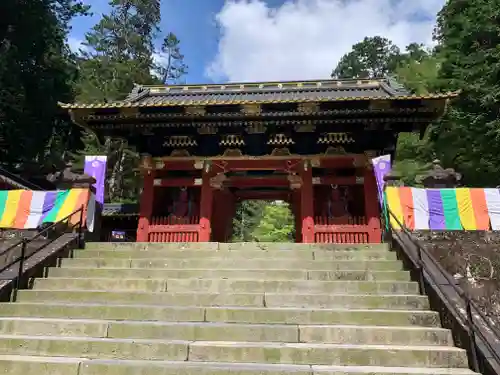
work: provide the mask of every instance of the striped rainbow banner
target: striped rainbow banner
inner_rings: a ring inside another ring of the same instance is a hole
[[[401,229],[398,221],[410,230],[490,230],[500,230],[500,189],[467,188],[445,189],[424,189],[405,187],[387,187],[385,191],[385,197],[388,207],[397,219],[390,217],[392,228]]]
[[[19,229],[34,229],[44,223],[52,223],[57,222],[65,218],[84,205],[84,215],[88,204],[90,196],[90,189],[69,189],[71,190],[48,191],[14,190],[0,191],[0,228]],[[70,219],[71,224],[76,224],[80,218],[80,214],[75,214]]]

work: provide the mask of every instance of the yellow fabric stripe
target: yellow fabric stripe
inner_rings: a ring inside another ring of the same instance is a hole
[[[386,190],[387,203],[389,208],[392,213],[397,219],[399,223],[397,222],[391,214],[390,216],[390,222],[392,227],[396,229],[401,229],[401,225],[398,223],[404,224],[403,217],[403,212],[399,193],[399,189],[396,187],[387,187]]]
[[[7,201],[6,199],[5,208],[2,217],[0,221],[0,228],[12,228],[14,225],[18,209],[19,204],[23,190],[12,190],[8,192]]]
[[[477,230],[477,227],[472,200],[469,188],[456,188],[456,196],[459,215],[462,225],[465,230]]]
[[[75,211],[76,209],[77,202],[79,201],[79,196],[87,190],[85,189],[71,189],[67,197],[62,206],[57,214],[55,222],[57,222],[65,218]]]

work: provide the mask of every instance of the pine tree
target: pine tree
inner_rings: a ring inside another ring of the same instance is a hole
[[[180,40],[172,33],[168,33],[163,42],[160,52],[161,59],[160,60],[156,67],[157,72],[161,78],[162,83],[169,84],[167,83],[177,84],[182,77],[186,75],[187,71],[187,66],[184,62],[184,56],[180,50]]]

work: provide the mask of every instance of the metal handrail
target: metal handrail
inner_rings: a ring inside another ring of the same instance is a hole
[[[16,280],[14,287],[13,300],[16,301],[17,292],[20,288],[20,284],[22,279],[24,268],[24,264],[27,259],[38,253],[60,237],[60,236],[45,242],[37,249],[27,256],[26,252],[28,244],[29,244],[55,228],[62,223],[66,223],[66,230],[71,228],[73,231],[77,226],[78,230],[77,244],[79,248],[82,248],[83,241],[82,236],[83,226],[84,206],[82,205],[79,209],[73,212],[64,218],[56,222],[45,228],[31,238],[25,238],[6,249],[1,252],[0,256],[3,256],[15,250],[20,246],[21,248],[21,254],[19,257],[15,257],[12,261],[0,268],[0,273],[10,268],[14,265],[19,262],[19,266],[17,276],[12,280]],[[80,214],[79,221],[71,226],[69,225],[70,219],[76,214]]]
[[[446,297],[446,293],[443,289],[439,281],[432,272],[426,272],[426,263],[423,259],[423,254],[449,283],[452,288],[463,301],[465,305],[466,315],[466,328],[471,345],[471,351],[472,367],[474,371],[480,372],[478,357],[478,353],[481,349],[477,346],[476,337],[480,338],[491,357],[500,365],[500,355],[491,344],[489,339],[485,336],[481,328],[478,327],[474,321],[474,317],[473,312],[480,317],[486,327],[498,342],[500,342],[500,336],[487,317],[481,311],[475,303],[463,289],[456,285],[456,281],[442,266],[427,249],[423,248],[418,241],[414,238],[409,230],[405,227],[388,207],[385,208],[389,214],[390,219],[394,220],[401,229],[400,231],[392,227],[391,220],[389,220],[388,227],[392,233],[403,232],[417,249],[417,260],[404,245],[401,248],[412,262],[413,262],[418,273],[419,280],[418,281],[421,294],[425,293],[425,274],[431,279],[432,284],[437,286],[440,291],[442,296],[447,300],[447,304],[453,308],[455,313],[459,317],[463,317],[462,313],[457,307],[456,302]]]

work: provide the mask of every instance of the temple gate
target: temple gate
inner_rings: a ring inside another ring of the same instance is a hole
[[[141,196],[137,238],[138,242],[185,242],[230,241],[232,222],[238,201],[249,199],[282,200],[289,203],[295,218],[297,243],[376,243],[382,241],[376,183],[370,160],[381,154],[394,154],[398,133],[417,131],[424,132],[428,124],[442,114],[450,94],[413,96],[390,80],[327,80],[322,81],[252,83],[219,85],[137,86],[125,101],[113,103],[61,105],[68,109],[75,123],[91,130],[102,140],[107,137],[123,137],[141,153],[141,169],[144,183]]]

